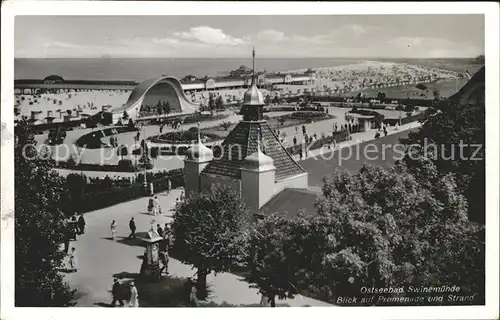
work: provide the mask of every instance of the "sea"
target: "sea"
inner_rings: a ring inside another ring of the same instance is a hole
[[[44,59],[30,58],[16,58],[14,62],[15,79],[42,79],[50,75],[58,75],[67,80],[127,80],[140,81],[165,75],[181,78],[187,75],[192,75],[197,77],[212,76],[226,76],[231,71],[243,65],[251,67],[252,61],[247,58],[48,58]],[[275,72],[311,68],[330,67],[360,63],[367,61],[388,61],[410,63],[431,66],[438,66],[457,71],[463,69],[468,59],[361,59],[339,58],[257,58],[256,63],[256,71],[262,71]]]

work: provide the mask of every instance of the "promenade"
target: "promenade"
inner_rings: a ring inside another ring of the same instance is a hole
[[[105,306],[111,302],[112,298],[110,293],[113,276],[117,274],[135,274],[139,273],[141,262],[140,256],[144,253],[144,247],[134,240],[125,239],[129,236],[128,222],[133,216],[137,226],[137,232],[143,232],[149,230],[151,220],[155,220],[154,225],[158,224],[162,226],[173,218],[171,210],[183,189],[175,189],[169,194],[163,193],[158,195],[159,201],[163,211],[162,215],[153,217],[147,214],[147,208],[148,198],[142,198],[95,211],[86,213],[85,217],[87,225],[85,234],[78,237],[77,241],[71,242],[71,247],[75,247],[78,267],[78,272],[66,274],[66,278],[72,288],[77,289],[77,306],[82,307]],[[212,274],[208,276],[207,280],[211,293],[207,301],[217,304],[244,305],[258,305],[260,301],[260,296],[257,289],[251,288],[241,277],[228,273],[223,273],[216,276]],[[169,272],[170,276],[185,278],[193,276],[197,270],[170,257],[169,266]],[[277,305],[298,306],[330,306],[329,304],[313,299],[298,295],[294,299],[277,300]],[[116,220],[117,226],[116,241],[111,240],[110,227],[111,220]]]
[[[137,226],[137,232],[146,231],[150,228],[151,222],[162,225],[172,221],[172,210],[183,189],[176,189],[169,193],[159,193],[158,198],[163,211],[162,215],[153,217],[147,213],[148,198],[142,198],[84,214],[87,224],[86,233],[70,244],[75,248],[79,272],[65,275],[71,286],[78,290],[77,299],[77,306],[104,306],[111,301],[110,290],[113,276],[119,274],[135,274],[139,273],[141,261],[140,257],[145,249],[139,243],[126,239],[129,235],[128,222],[133,216]],[[260,300],[257,289],[252,288],[240,277],[230,273],[224,273],[216,275],[209,275],[207,280],[211,290],[211,294],[208,301],[216,304],[245,305],[257,305]],[[332,168],[338,167],[334,160],[325,160],[320,156],[332,151],[325,148],[308,152],[308,159],[298,160],[310,174],[310,189],[317,192],[321,190],[323,176],[333,173]],[[419,127],[420,123],[410,123],[397,128],[390,128],[387,136],[373,141],[374,144],[397,143],[399,137],[406,135],[408,131]],[[171,276],[183,278],[193,276],[196,270],[171,257],[169,265],[169,272]],[[277,301],[278,305],[297,306],[328,306],[329,304],[300,295],[291,300]],[[352,134],[352,140],[339,143],[335,152],[357,144],[362,144],[373,139],[374,131]],[[340,169],[356,171],[368,161],[364,159],[348,160],[349,165]],[[116,242],[110,239],[110,222],[115,219],[118,225]]]

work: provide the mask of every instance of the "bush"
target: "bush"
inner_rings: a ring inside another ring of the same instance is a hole
[[[284,116],[280,118],[288,119],[299,120],[313,121],[317,121],[326,119],[333,118],[333,116],[322,112],[312,111],[302,111],[298,112],[295,112],[291,114]]]
[[[228,117],[228,115],[219,115],[201,114],[197,114],[195,115],[187,116],[184,120],[183,122],[184,124],[195,123],[203,121],[216,120],[220,120]]]
[[[190,144],[194,141],[197,141],[198,137],[198,129],[195,127],[191,127],[188,131],[172,132],[168,132],[164,134],[156,136],[150,138],[150,141],[157,143],[176,144]],[[201,132],[200,136],[203,139],[208,138],[208,140],[220,140],[224,138],[216,134],[211,133],[207,133]]]

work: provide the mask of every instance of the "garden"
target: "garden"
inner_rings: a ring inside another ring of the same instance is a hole
[[[105,137],[116,135],[121,133],[138,131],[139,129],[133,126],[113,126],[115,127],[110,127],[100,130],[96,130],[84,135],[83,135],[76,140],[75,145],[81,148],[96,149],[101,149],[104,145],[101,139]]]
[[[150,142],[159,145],[151,147],[151,152],[155,154],[164,155],[185,155],[186,151],[198,140],[198,127],[191,127],[189,130],[183,131],[168,132],[160,135],[147,138]],[[210,148],[215,142],[223,140],[226,136],[210,132],[204,131],[200,132],[200,140]]]

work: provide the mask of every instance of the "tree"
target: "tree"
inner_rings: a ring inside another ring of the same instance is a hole
[[[216,108],[214,98],[213,100],[213,96],[210,92],[209,96],[208,107],[211,112],[213,112],[215,109]]]
[[[433,161],[441,175],[446,175],[450,173],[454,175],[461,193],[466,196],[469,206],[469,220],[484,223],[485,219],[485,107],[484,103],[469,105],[451,104],[447,101],[442,101],[437,106],[440,112],[427,112],[420,130],[416,132],[410,132],[407,139],[402,140],[403,144],[419,146],[413,148],[414,152],[419,152],[423,157],[424,153]],[[407,156],[408,166],[413,164]],[[462,157],[460,154],[462,148]],[[462,142],[463,146],[459,147]]]
[[[356,96],[356,100],[359,102],[362,101],[362,95],[360,91]]]
[[[128,122],[128,127],[130,128],[134,128],[135,126],[134,121],[130,118]]]
[[[284,117],[279,117],[278,120],[279,124],[282,126],[285,124],[286,120],[286,118]]]
[[[244,279],[254,287],[259,288],[262,293],[269,299],[272,307],[276,307],[276,297],[281,299],[292,298],[298,292],[294,284],[297,285],[299,276],[298,268],[300,265],[296,262],[303,261],[303,259],[295,259],[300,252],[294,252],[295,247],[292,238],[292,234],[294,222],[287,220],[277,214],[256,222],[251,231],[247,246],[246,265],[248,272]]]
[[[270,104],[272,100],[271,101],[271,97],[268,93],[265,98],[265,104],[268,105]]]
[[[436,100],[440,98],[440,92],[436,89],[433,90],[433,96],[435,100],[436,98]]]
[[[377,95],[377,99],[384,99],[386,98],[386,94],[383,92],[378,92]]]
[[[228,121],[225,121],[221,123],[221,127],[226,131],[232,126],[232,122]]]
[[[217,112],[224,110],[224,103],[222,98],[223,97],[219,95],[216,100],[215,105],[215,109],[216,107]]]
[[[197,270],[197,278],[201,297],[206,298],[206,276],[212,272],[218,273],[231,271],[243,257],[245,243],[247,236],[247,228],[249,216],[244,204],[237,193],[230,188],[215,185],[207,192],[189,195],[184,202],[180,202],[175,208],[174,221],[172,225],[173,235],[175,239],[174,250],[181,262],[193,265]]]
[[[28,125],[23,121],[18,124],[20,130],[16,133],[15,158],[15,252],[15,303],[17,307],[59,307],[73,305],[74,290],[69,287],[57,270],[62,266],[62,262],[65,255],[59,248],[65,237],[65,215],[59,210],[64,183],[62,178],[52,170],[53,166],[51,162],[40,157],[36,150],[34,137]]]
[[[366,167],[356,174],[344,172],[325,180],[322,199],[317,203],[318,217],[311,219],[309,232],[303,232],[303,238],[312,237],[315,245],[315,256],[305,254],[302,259],[308,263],[308,277],[314,290],[327,295],[342,295],[351,290],[359,292],[359,286],[375,287],[400,286],[411,284],[424,286],[459,285],[466,292],[476,292],[484,296],[484,260],[475,261],[484,254],[484,242],[481,235],[482,231],[467,221],[467,202],[458,189],[452,175],[440,176],[432,162],[427,159],[421,159],[418,166],[420,171],[413,170],[401,163],[387,169]],[[345,281],[351,276],[354,280],[354,286]],[[472,264],[477,270],[469,270]],[[306,247],[301,250],[307,254]]]
[[[425,84],[420,83],[416,85],[416,89],[417,88],[421,90],[426,90],[427,88],[427,86],[423,85]]]
[[[163,111],[163,113],[167,115],[170,114],[171,110],[171,108],[169,103],[168,101],[164,103],[163,103],[162,107]]]

